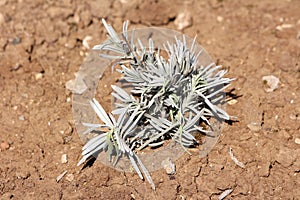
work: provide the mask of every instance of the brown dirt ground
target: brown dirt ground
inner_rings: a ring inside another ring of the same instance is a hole
[[[138,0],[128,1],[123,0],[105,1],[96,0],[90,1],[68,0],[61,1],[45,0],[0,0],[0,87],[1,91],[0,108],[0,140],[1,144],[0,159],[0,199],[216,199],[225,189],[234,189],[227,199],[300,199],[300,145],[295,142],[300,136],[300,0],[266,0],[240,1],[236,0],[188,1],[176,0],[169,4],[167,0],[147,1]],[[176,29],[174,22],[179,12],[189,12],[194,20],[191,26],[182,31],[192,37],[197,34],[197,40],[212,56],[219,63],[229,70],[227,77],[238,77],[229,90],[238,97],[236,104],[227,106],[228,114],[239,117],[237,122],[226,124],[218,143],[207,157],[201,159],[196,156],[183,156],[176,162],[177,174],[171,179],[162,169],[151,173],[157,188],[155,192],[134,173],[121,173],[96,162],[91,166],[83,169],[75,166],[80,158],[82,144],[75,130],[72,115],[71,93],[65,89],[65,83],[74,77],[85,57],[86,50],[82,47],[82,41],[87,35],[92,36],[91,46],[100,43],[105,37],[105,31],[101,23],[102,16],[120,30],[123,20],[128,19],[135,27],[152,25]],[[274,75],[280,79],[279,88],[271,93],[265,93],[262,78],[266,75]],[[245,164],[245,168],[241,168],[232,161],[228,152],[230,146],[237,159]],[[262,124],[262,130],[252,131],[246,126],[251,122]],[[60,182],[56,183],[56,177],[67,169],[67,174]],[[68,163],[61,164],[61,154],[68,154]]]

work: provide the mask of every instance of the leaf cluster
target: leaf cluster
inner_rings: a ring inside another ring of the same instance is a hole
[[[185,36],[181,40],[176,37],[174,45],[166,41],[163,50],[155,48],[154,41],[150,38],[146,47],[138,38],[135,42],[133,30],[128,36],[128,22],[124,22],[122,34],[118,35],[112,27],[103,20],[104,25],[109,35],[107,42],[94,46],[95,50],[108,50],[110,54],[99,54],[105,58],[114,60],[122,67],[116,70],[123,74],[123,80],[130,86],[129,91],[112,84],[113,94],[116,100],[115,108],[111,113],[107,114],[98,101],[94,99],[90,101],[92,108],[104,124],[95,124],[83,123],[89,128],[85,133],[104,128],[108,131],[103,131],[86,143],[82,153],[83,157],[78,164],[79,165],[91,156],[102,151],[107,151],[108,159],[116,164],[123,155],[130,159],[132,165],[141,178],[145,177],[154,189],[154,184],[148,171],[136,153],[145,148],[160,148],[168,139],[180,144],[188,153],[187,148],[199,144],[195,137],[195,133],[210,134],[212,130],[207,130],[198,124],[203,123],[211,127],[209,119],[214,117],[218,120],[229,120],[229,116],[219,105],[224,97],[222,92],[233,79],[222,77],[227,73],[213,63],[207,66],[201,66],[198,59],[202,52],[196,50],[196,37],[191,47],[187,46]],[[168,56],[161,56],[164,52]]]

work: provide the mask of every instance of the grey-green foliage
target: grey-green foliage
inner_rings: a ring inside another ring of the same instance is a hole
[[[160,50],[154,49],[154,41],[150,39],[147,47],[138,39],[135,45],[133,30],[130,39],[128,33],[128,22],[124,23],[121,37],[116,33],[114,29],[103,20],[104,25],[109,35],[109,40],[105,43],[94,47],[93,49],[110,51],[110,55],[104,54],[99,55],[105,58],[115,60],[121,67],[118,71],[123,74],[123,79],[132,86],[130,93],[112,84],[113,94],[116,100],[116,109],[108,115],[96,99],[90,101],[93,109],[104,124],[94,124],[84,123],[88,128],[87,133],[104,127],[109,130],[102,133],[98,131],[96,136],[87,142],[83,148],[83,157],[78,164],[79,165],[86,161],[89,157],[102,151],[106,151],[111,162],[113,158],[114,165],[123,156],[128,156],[135,170],[141,178],[145,177],[154,189],[154,184],[149,173],[135,152],[147,147],[160,147],[167,139],[171,139],[180,144],[184,149],[196,145],[197,141],[194,136],[197,132],[210,135],[210,131],[198,125],[202,122],[210,126],[209,119],[213,117],[219,120],[229,120],[229,115],[217,105],[223,100],[222,90],[234,79],[222,78],[226,73],[213,63],[207,66],[201,66],[198,62],[198,58],[203,51],[196,52],[195,40],[189,49],[186,44],[185,37],[181,41],[176,37],[174,45],[167,42],[164,46],[168,56],[167,60],[160,55]]]

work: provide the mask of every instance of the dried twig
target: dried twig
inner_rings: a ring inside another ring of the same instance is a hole
[[[232,189],[228,189],[226,190],[220,194],[220,197],[219,195],[218,200],[222,200],[227,196],[234,190]]]
[[[234,162],[235,164],[242,168],[245,168],[245,166],[242,162],[238,161],[236,157],[233,155],[232,149],[233,148],[229,147],[229,154],[231,158]]]
[[[67,170],[65,171],[58,176],[57,175],[56,182],[58,182],[64,177],[67,172]]]

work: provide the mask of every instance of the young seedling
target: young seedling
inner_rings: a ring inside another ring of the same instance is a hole
[[[146,178],[154,190],[155,186],[148,171],[136,153],[148,147],[155,148],[160,148],[166,141],[171,140],[181,145],[184,150],[189,153],[188,148],[199,145],[195,137],[196,133],[209,135],[212,130],[208,130],[198,124],[205,124],[210,127],[210,119],[214,118],[221,121],[230,119],[229,115],[219,106],[223,98],[222,93],[233,79],[223,78],[227,71],[219,70],[220,66],[215,66],[214,62],[204,67],[197,61],[202,51],[197,52],[195,46],[196,38],[190,48],[187,47],[185,36],[181,40],[176,37],[174,45],[166,41],[163,50],[155,48],[155,42],[150,37],[147,47],[138,39],[136,45],[133,30],[130,39],[128,33],[128,22],[124,22],[123,29],[121,36],[103,19],[103,23],[110,38],[103,44],[97,45],[92,49],[99,50],[105,50],[115,54],[100,54],[102,57],[116,61],[115,65],[121,65],[117,71],[121,73],[123,81],[131,85],[130,92],[112,84],[113,91],[112,95],[116,99],[115,108],[111,113],[107,113],[95,98],[90,101],[91,106],[103,124],[97,124],[83,123],[88,128],[85,134],[98,130],[96,136],[88,141],[83,147],[82,158],[77,165],[84,163],[90,157],[103,151],[107,152],[108,160],[116,164],[123,155],[128,158],[141,179]],[[162,56],[162,51],[166,52],[166,56]]]

